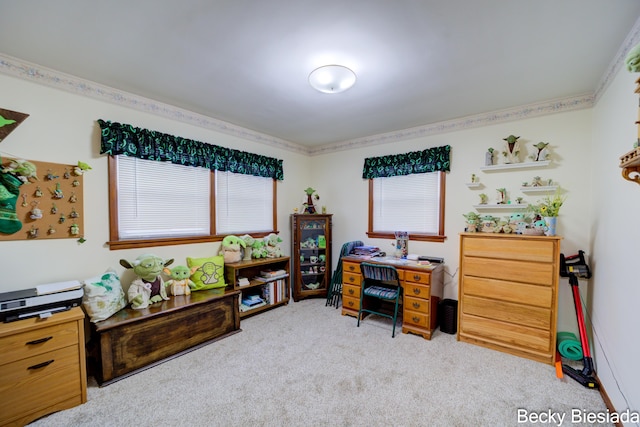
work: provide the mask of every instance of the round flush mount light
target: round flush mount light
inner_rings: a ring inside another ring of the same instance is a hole
[[[312,87],[321,92],[332,94],[344,92],[353,86],[356,81],[356,75],[352,70],[344,66],[338,65],[328,65],[317,68],[309,74],[309,82]]]

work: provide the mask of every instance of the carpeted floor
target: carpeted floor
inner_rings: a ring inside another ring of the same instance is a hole
[[[587,389],[569,378],[558,379],[552,366],[457,341],[455,336],[437,331],[430,342],[418,336],[399,333],[392,339],[390,320],[369,317],[357,328],[355,318],[341,315],[334,307],[326,307],[323,298],[293,303],[241,321],[242,332],[102,388],[89,378],[88,403],[38,420],[31,426],[118,426],[454,426],[594,425],[572,421],[572,409],[582,413],[606,412],[606,407],[598,391]]]

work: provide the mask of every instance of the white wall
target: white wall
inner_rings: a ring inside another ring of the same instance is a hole
[[[92,277],[111,267],[121,274],[125,271],[119,264],[120,259],[134,260],[141,253],[152,252],[164,258],[175,258],[175,265],[186,263],[186,256],[197,257],[215,255],[219,250],[219,243],[211,243],[111,251],[105,243],[109,239],[107,155],[100,155],[100,132],[96,120],[101,119],[116,121],[218,145],[283,159],[285,180],[278,183],[278,205],[282,212],[278,217],[278,226],[284,241],[283,250],[288,253],[290,249],[289,213],[294,205],[301,201],[306,187],[310,159],[305,156],[172,120],[137,110],[99,101],[9,76],[0,75],[1,108],[27,113],[29,117],[0,143],[0,153],[4,157],[12,157],[74,165],[80,159],[94,168],[84,176],[84,236],[87,241],[81,245],[74,239],[49,239],[0,242],[0,266],[4,274],[0,287],[0,292],[29,288],[39,284]]]
[[[318,187],[329,209],[334,215],[334,247],[337,251],[345,241],[360,240],[390,250],[393,240],[368,239],[366,235],[367,225],[368,190],[367,181],[362,179],[362,170],[365,157],[404,153],[444,145],[451,145],[451,172],[446,175],[446,193],[445,231],[447,238],[444,243],[409,241],[409,252],[444,257],[446,265],[445,298],[457,299],[459,256],[459,234],[465,227],[463,214],[473,210],[472,206],[479,203],[479,194],[485,192],[494,203],[497,188],[506,187],[510,198],[522,196],[525,201],[534,202],[545,196],[522,194],[519,189],[523,181],[531,181],[536,174],[544,179],[550,178],[558,183],[568,198],[560,211],[558,234],[563,236],[561,247],[564,254],[572,254],[589,247],[589,191],[588,174],[584,174],[584,165],[589,162],[592,110],[581,110],[426,137],[418,139],[323,155],[313,158],[313,169],[325,171],[318,178]],[[533,153],[532,144],[542,141],[549,142],[553,160],[550,168],[487,172],[481,172],[480,167],[484,166],[484,155],[488,147],[503,149],[504,138],[511,134],[519,135],[524,148]],[[568,285],[562,285],[559,294],[559,329],[577,331],[572,299]],[[465,185],[473,172],[477,175],[484,188],[471,190]],[[510,212],[489,212],[494,215],[507,216]]]
[[[640,299],[640,282],[638,278],[640,230],[640,185],[622,179],[619,157],[631,150],[638,135],[638,127],[634,124],[638,117],[638,94],[633,93],[637,87],[635,80],[640,77],[638,73],[632,74],[623,69],[617,75],[594,109],[593,155],[589,164],[593,182],[591,203],[594,214],[590,224],[592,239],[591,261],[594,275],[588,284],[592,302],[588,310],[593,324],[593,334],[592,347],[599,377],[618,412],[627,409],[640,411],[640,372],[638,365],[640,354],[638,303]]]

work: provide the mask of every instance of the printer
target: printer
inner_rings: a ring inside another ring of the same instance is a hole
[[[79,306],[82,302],[84,291],[81,282],[64,282],[62,283],[44,285],[29,289],[0,293],[0,321],[5,323],[35,317],[46,318],[55,313],[69,310],[74,307]]]

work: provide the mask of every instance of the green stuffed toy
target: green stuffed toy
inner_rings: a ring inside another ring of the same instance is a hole
[[[196,288],[196,284],[189,277],[198,269],[198,265],[192,268],[182,265],[176,266],[171,269],[165,268],[162,270],[172,278],[166,282],[165,286],[169,290],[169,294],[174,296],[181,295],[191,295],[191,290]]]
[[[173,263],[173,258],[165,261],[155,255],[145,254],[140,256],[132,263],[121,258],[120,264],[127,269],[132,269],[134,273],[138,276],[131,284],[128,290],[128,300],[133,309],[143,309],[154,303],[169,299],[167,295],[164,283],[161,274],[164,268]]]
[[[224,256],[224,264],[238,262],[242,259],[242,255],[241,248],[246,248],[246,244],[244,240],[238,236],[232,235],[228,235],[222,241],[220,254]]]
[[[0,233],[7,234],[13,234],[21,230],[23,225],[18,216],[16,210],[16,203],[20,193],[20,188],[23,184],[28,183],[30,178],[37,180],[36,166],[31,162],[24,160],[12,160],[7,168],[3,168],[0,172]]]
[[[267,251],[266,246],[264,240],[260,239],[256,239],[253,245],[252,246],[252,257],[256,259],[266,258],[267,256]]]
[[[267,252],[267,258],[273,258],[282,257],[283,253],[280,247],[282,240],[278,235],[274,233],[269,234],[262,239],[264,240]]]

